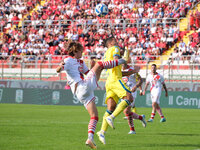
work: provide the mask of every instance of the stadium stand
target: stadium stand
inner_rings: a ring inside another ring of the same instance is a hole
[[[111,1],[107,0],[103,1],[108,5],[109,10],[109,14],[100,18],[95,15],[94,8],[99,1],[83,0],[75,1],[59,0],[55,1],[45,0],[41,1],[37,0],[30,0],[25,3],[19,1],[18,3],[5,1],[0,5],[0,12],[2,15],[0,19],[1,26],[0,61],[4,61],[11,62],[11,65],[5,65],[9,68],[20,68],[23,61],[25,68],[34,68],[42,67],[52,68],[46,63],[58,63],[66,54],[64,50],[64,45],[65,41],[70,40],[78,41],[84,45],[84,52],[85,58],[91,57],[102,58],[106,49],[103,45],[103,40],[107,37],[112,35],[116,37],[119,42],[119,46],[128,50],[131,57],[132,63],[146,64],[154,60],[160,61],[161,55],[168,55],[162,61],[166,64],[169,58],[173,62],[177,59],[185,62],[186,58],[193,62],[198,63],[200,59],[199,56],[199,42],[200,38],[199,23],[199,0],[169,0],[165,1],[161,0],[154,1],[150,0],[142,3],[138,0],[133,1],[129,0],[120,1],[116,0]],[[179,46],[181,41],[186,42],[184,46]],[[190,19],[186,19],[182,17],[190,17]],[[29,65],[29,63],[34,63],[34,65]],[[188,25],[186,26],[185,19]],[[190,56],[185,58],[185,55]]]

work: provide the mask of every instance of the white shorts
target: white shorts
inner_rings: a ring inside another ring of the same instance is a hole
[[[137,94],[137,89],[135,92],[131,93],[133,97],[133,102],[131,103],[131,107],[135,107],[135,101]]]
[[[79,82],[77,87],[75,95],[82,104],[87,108],[87,105],[91,102],[95,100],[94,91],[97,87],[98,86],[97,82],[96,75],[91,69],[87,75],[86,75],[85,79]]]
[[[151,97],[152,103],[155,102],[158,104],[160,104],[160,100],[161,92],[157,90],[152,90],[151,93]]]

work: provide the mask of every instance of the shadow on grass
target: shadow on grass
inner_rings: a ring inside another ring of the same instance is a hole
[[[172,135],[177,136],[200,136],[200,134],[193,134],[189,133],[191,134],[183,133],[156,133],[156,135],[168,135],[166,136],[170,135],[174,136]]]
[[[159,149],[157,148],[161,149],[160,148],[164,149],[168,147],[169,148],[170,146],[170,149],[180,149],[184,147],[187,148],[200,148],[200,144],[144,144],[140,145],[140,148],[151,149]],[[118,145],[117,149],[122,149],[127,150],[136,148],[137,150],[138,146],[139,145],[133,145],[122,144]],[[105,147],[101,147],[104,148],[101,150],[104,150]]]
[[[143,145],[143,147],[193,147],[200,148],[200,144],[145,144],[147,145]]]

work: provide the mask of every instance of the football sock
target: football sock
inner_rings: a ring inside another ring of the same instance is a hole
[[[152,112],[151,115],[151,119],[154,119],[155,115],[156,114]]]
[[[98,121],[98,117],[92,117],[91,116],[90,121],[88,125],[88,137],[89,139],[93,139],[94,134],[96,127],[96,125]]]
[[[144,118],[142,116],[132,112],[133,118],[136,119],[142,120]]]
[[[99,61],[98,64],[104,69],[108,69],[113,68],[121,64],[125,63],[125,60],[123,59],[119,59],[117,60],[103,61]]]
[[[130,105],[130,101],[126,100],[122,100],[118,105],[114,112],[113,112],[111,116],[113,119],[119,115],[126,107]]]
[[[140,114],[138,119],[140,120],[144,119],[143,118]]]
[[[133,118],[135,119],[139,119],[139,115],[135,113],[132,112]]]
[[[134,127],[133,118],[133,113],[131,111],[131,113],[126,115],[128,120],[128,124],[130,128],[130,130],[135,131]]]
[[[160,107],[156,109],[161,118],[164,118],[164,116]]]
[[[107,117],[112,114],[112,111],[106,110],[106,112],[104,114],[102,123],[101,130],[102,131],[105,133],[107,131],[108,125],[107,121],[105,120],[106,118]]]

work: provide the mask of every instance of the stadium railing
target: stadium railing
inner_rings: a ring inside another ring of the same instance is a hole
[[[144,25],[148,25],[151,27],[155,24],[161,25],[165,28],[166,25],[176,25],[179,30],[180,26],[180,20],[184,18],[142,18],[140,19],[120,19],[119,23],[116,23],[115,20],[117,19],[110,20],[112,19],[101,19],[97,20],[97,18],[95,22],[92,22],[92,20],[87,19],[82,22],[80,22],[77,20],[23,20],[22,22],[22,26],[19,27],[23,29],[26,28],[28,26],[33,26],[31,27],[40,28],[38,27],[43,26],[46,28],[58,26],[59,28],[63,27],[65,29],[69,29],[80,26],[85,27],[87,27],[91,25],[94,25],[98,28],[96,29],[100,29],[101,25],[103,25],[112,29],[117,28],[123,30],[125,30],[129,25],[131,26],[135,26],[139,29]],[[2,25],[2,23],[0,28],[1,30],[0,32],[3,32],[6,25]],[[20,21],[11,21],[10,24],[17,24],[15,23]]]
[[[67,56],[61,56],[57,55],[55,56],[47,57],[43,59],[40,57],[35,57],[35,59],[28,60],[30,56],[17,59],[14,61],[11,59],[1,56],[0,75],[0,80],[38,80],[57,81],[66,80],[66,76],[64,72],[57,74],[55,68],[57,67],[61,60]],[[158,72],[162,74],[168,82],[200,82],[200,63],[193,61],[190,56],[184,56],[185,60],[179,59],[174,59],[174,60],[169,58],[166,62],[161,58],[166,56],[150,56],[153,57],[160,57],[159,61],[156,62],[158,67]],[[134,66],[135,65],[140,66],[141,70],[140,71],[142,78],[146,78],[150,71],[150,67],[153,61],[149,59],[145,59],[141,60],[135,58],[138,58],[142,56],[132,56],[132,60],[130,65]],[[84,56],[84,59],[88,67],[90,68],[90,56]],[[103,71],[101,77],[101,81],[105,81],[107,77],[106,71]]]

